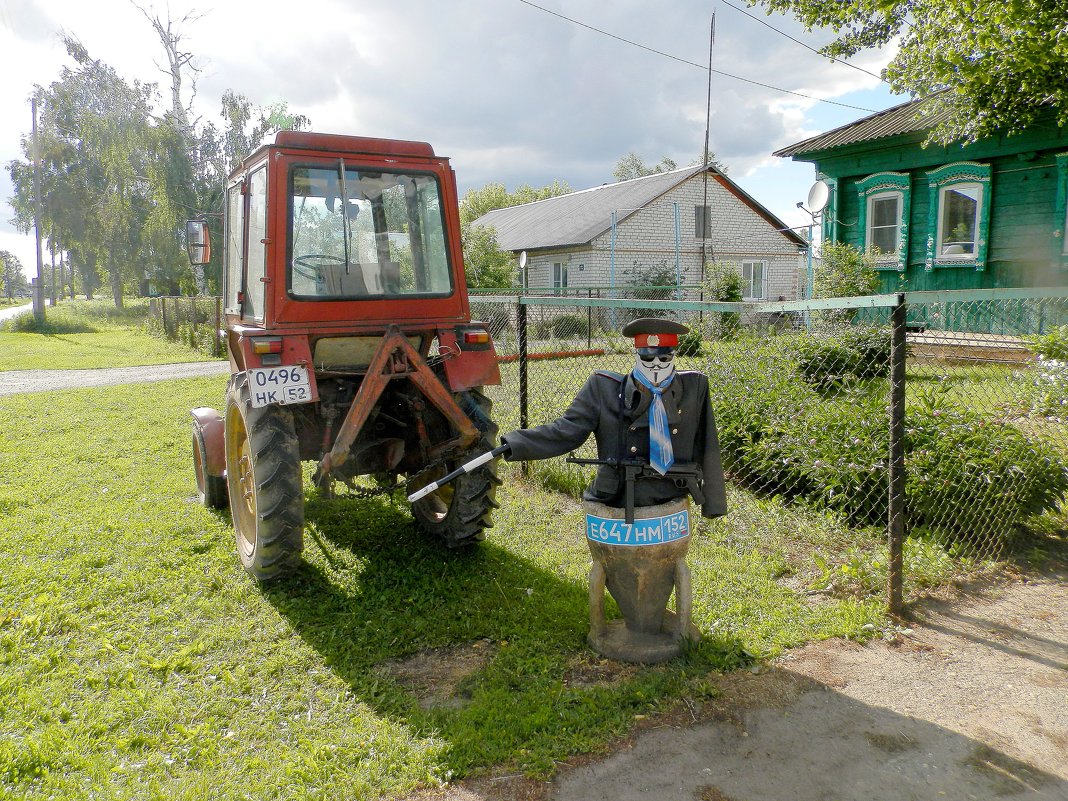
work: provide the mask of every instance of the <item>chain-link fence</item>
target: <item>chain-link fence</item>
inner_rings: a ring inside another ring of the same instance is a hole
[[[754,549],[783,562],[784,577],[804,592],[873,593],[886,584],[890,609],[898,610],[905,594],[999,559],[1022,537],[1064,531],[1068,465],[1068,299],[1063,290],[919,293],[824,301],[731,304],[586,297],[491,296],[472,299],[473,316],[490,322],[502,359],[502,386],[490,389],[501,431],[546,423],[561,415],[594,369],[630,372],[634,348],[618,331],[637,317],[669,316],[691,327],[677,351],[679,368],[703,371],[710,379],[724,465],[731,483],[731,514],[722,521],[702,522],[709,534]],[[576,493],[593,477],[591,471],[556,459],[528,466],[550,485]],[[578,456],[594,457],[592,439]]]
[[[149,332],[183,344],[213,356],[225,356],[223,341],[219,335],[224,323],[221,297],[154,297],[149,300],[148,328]]]
[[[532,294],[471,294],[472,316],[489,324],[501,363],[502,385],[487,388],[501,432],[548,422],[562,414],[594,369],[630,372],[634,359],[633,343],[619,332],[627,322],[640,317],[668,316],[691,327],[678,346],[678,367],[708,375],[728,485],[730,514],[723,519],[699,522],[699,532],[734,551],[776,563],[782,583],[809,596],[843,594],[868,597],[885,591],[892,611],[918,591],[985,568],[1023,545],[1068,531],[1068,291],[1061,289],[922,292],[848,299],[762,303],[703,303],[699,299],[679,300],[679,286],[608,289],[573,288]],[[220,298],[153,298],[149,329],[221,356],[222,311]],[[524,466],[548,485],[577,495],[592,478],[592,468],[570,464],[561,458]],[[596,457],[592,439],[575,455]]]

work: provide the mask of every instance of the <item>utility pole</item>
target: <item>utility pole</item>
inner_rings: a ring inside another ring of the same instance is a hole
[[[36,246],[36,256],[37,276],[34,283],[33,292],[33,312],[36,325],[41,326],[45,322],[43,293],[44,289],[42,248],[41,241],[41,195],[39,161],[39,152],[37,126],[37,99],[36,95],[31,99],[32,126],[34,205],[34,222]]]

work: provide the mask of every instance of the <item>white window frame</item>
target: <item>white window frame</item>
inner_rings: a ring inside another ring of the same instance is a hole
[[[929,271],[940,268],[954,268],[971,267],[977,271],[985,271],[988,258],[989,245],[990,217],[992,205],[992,165],[976,162],[958,162],[940,166],[927,172],[929,205],[927,227],[927,244],[924,270]],[[968,188],[976,193],[976,208],[975,236],[972,253],[944,253],[945,239],[952,234],[943,230],[947,191]]]
[[[976,182],[959,182],[940,187],[938,196],[937,227],[935,251],[939,259],[957,259],[963,261],[974,261],[979,247],[980,229],[985,198],[984,184]],[[944,223],[947,193],[961,190],[965,188],[973,189],[976,197],[976,203],[973,224],[973,235],[971,252],[957,253],[946,253]]]
[[[874,221],[873,207],[877,201],[882,201],[893,198],[896,202],[896,210],[894,216],[894,248],[889,251],[881,251],[876,257],[877,263],[889,263],[898,262],[902,239],[902,211],[904,204],[904,192],[895,190],[877,192],[868,196],[866,213],[867,223],[867,229],[865,233],[865,241],[869,250],[874,246],[874,239],[873,232],[876,228]],[[891,226],[879,226],[879,228],[888,228]]]
[[[566,289],[568,286],[568,266],[566,262],[554,262],[552,266],[552,280],[554,289]]]
[[[752,301],[765,300],[767,296],[768,282],[768,268],[769,262],[765,260],[744,260],[741,264],[741,269],[743,284],[743,300]],[[759,265],[759,294],[754,294],[753,267]]]

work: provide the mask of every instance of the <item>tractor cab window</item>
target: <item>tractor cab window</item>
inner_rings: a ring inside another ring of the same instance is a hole
[[[440,295],[452,292],[452,280],[447,251],[441,194],[437,179],[430,174],[393,172],[345,167],[340,162],[335,166],[293,166],[289,178],[289,246],[287,256],[287,287],[292,296],[304,299],[349,299],[415,295]]]

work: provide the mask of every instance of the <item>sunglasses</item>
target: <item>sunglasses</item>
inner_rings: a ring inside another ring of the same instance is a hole
[[[674,358],[674,353],[667,353],[669,354],[653,355],[649,355],[639,354],[639,357],[643,364],[651,366],[657,363],[664,365],[671,364]]]

